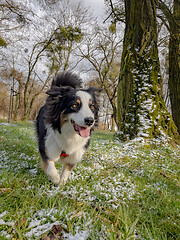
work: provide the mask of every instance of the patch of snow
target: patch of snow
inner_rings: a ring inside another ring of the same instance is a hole
[[[6,123],[0,123],[0,125],[9,126],[18,126],[16,124]]]
[[[5,211],[0,214],[0,218],[3,218],[7,213],[7,211]]]
[[[5,211],[1,213],[0,216],[0,225],[13,226],[14,226],[14,222],[11,222],[7,221],[7,222],[2,219],[4,217],[7,215],[7,211]]]
[[[32,229],[24,235],[29,239],[31,239],[34,237],[38,237],[47,232],[54,226],[52,225],[57,225],[61,224],[61,222],[56,220],[55,216],[54,215],[58,214],[56,213],[60,214],[57,209],[51,208],[53,209],[43,209],[39,211],[38,211],[33,215],[31,219],[29,219],[29,224],[28,228]]]
[[[0,219],[0,225],[14,226],[14,222],[6,222],[2,219]]]
[[[64,239],[69,240],[86,240],[88,238],[88,234],[89,235],[87,230],[79,232],[77,232],[73,237],[72,233],[66,233],[63,235]]]
[[[6,238],[7,239],[13,239],[13,235],[10,234],[6,231],[2,230],[1,232],[0,230],[0,236],[2,236]]]
[[[40,225],[40,223],[39,221],[39,225],[38,225],[34,228],[33,228],[28,232],[24,235],[30,240],[34,237],[38,237],[49,231],[53,226],[54,225],[59,225],[60,223],[61,222],[57,221],[53,223],[48,223]]]

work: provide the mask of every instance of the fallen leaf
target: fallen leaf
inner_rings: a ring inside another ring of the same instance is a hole
[[[42,240],[63,240],[62,231],[62,226],[60,225],[53,225],[53,226],[49,233],[44,235],[41,239]]]
[[[60,225],[53,225],[51,232],[55,234],[63,233],[62,232],[62,226]]]

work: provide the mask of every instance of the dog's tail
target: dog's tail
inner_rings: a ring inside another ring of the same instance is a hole
[[[77,75],[73,73],[69,72],[63,72],[59,74],[56,77],[52,82],[51,88],[53,86],[59,86],[57,87],[65,86],[69,86],[73,88],[82,88],[82,82],[81,78]]]

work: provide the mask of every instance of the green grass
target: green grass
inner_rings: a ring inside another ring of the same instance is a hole
[[[83,160],[74,170],[66,185],[58,189],[55,185],[53,185],[40,169],[39,164],[40,158],[32,123],[19,123],[11,125],[0,124],[0,239],[48,239],[54,239],[71,239],[75,240],[82,239],[94,240],[99,239],[141,239],[170,240],[179,239],[180,226],[179,209],[179,196],[180,150],[179,146],[173,147],[166,141],[155,140],[147,141],[140,139],[123,143],[113,142],[113,133],[95,131],[92,138],[91,144]]]

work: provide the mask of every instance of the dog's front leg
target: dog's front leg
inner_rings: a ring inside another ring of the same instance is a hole
[[[74,165],[70,164],[64,164],[62,172],[60,178],[60,182],[59,180],[58,186],[59,186],[66,183],[67,180],[71,172],[74,167]]]
[[[58,171],[55,166],[54,161],[48,161],[48,166],[46,172],[47,174],[55,184],[58,184],[60,180],[60,176]]]

